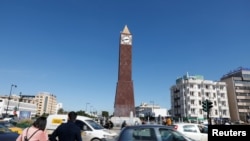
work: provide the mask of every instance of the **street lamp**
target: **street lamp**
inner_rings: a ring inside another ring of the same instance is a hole
[[[149,102],[153,104],[152,107],[152,115],[154,113],[154,101],[151,101]]]
[[[6,115],[5,116],[9,115],[8,114],[8,111],[9,103],[12,91],[13,86],[14,87],[17,87],[17,85],[12,84],[11,86],[10,93],[8,99],[6,111]]]
[[[85,111],[87,114],[87,105],[91,103],[89,103],[87,101]]]
[[[92,117],[92,110],[93,106],[90,106],[90,114]]]
[[[20,92],[19,95],[20,96],[19,99],[17,109],[19,111],[20,102],[22,99],[22,92]]]

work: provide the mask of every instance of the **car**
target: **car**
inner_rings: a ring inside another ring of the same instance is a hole
[[[8,128],[13,132],[15,132],[19,134],[21,134],[23,130],[23,128],[17,127],[12,124],[12,123],[5,121],[0,121],[0,125],[2,125]]]
[[[195,141],[192,139],[187,137],[181,133],[175,130],[171,127],[165,126],[166,125],[154,124],[143,124],[141,125],[131,125],[127,126],[122,129],[121,130],[118,135],[115,139],[115,141]]]
[[[79,126],[81,130],[82,140],[85,141],[100,141],[110,139],[114,139],[117,135],[117,133],[108,129],[106,129],[98,123],[91,118],[84,116],[78,115],[76,120],[75,123]],[[66,114],[56,114],[52,115],[52,114],[47,117],[46,132],[48,133],[49,137],[59,125],[63,123],[66,123],[68,119],[68,115]]]
[[[0,141],[16,141],[16,140],[19,135],[18,133],[13,132],[9,129],[6,127],[2,125],[0,125]]]
[[[175,130],[180,132],[185,135],[197,141],[208,141],[208,126],[202,125],[204,124],[192,123],[175,123],[172,125]]]

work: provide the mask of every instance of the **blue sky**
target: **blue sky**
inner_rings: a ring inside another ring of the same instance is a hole
[[[143,102],[149,103],[153,102],[163,108],[170,108],[170,87],[175,84],[176,78],[182,76],[188,72],[191,75],[203,75],[206,80],[219,80],[224,74],[241,66],[250,68],[250,0],[212,0],[208,1],[200,0],[130,0],[124,1],[112,0],[23,0],[0,0],[0,95],[9,94],[11,84],[17,84],[17,88],[13,89],[13,94],[20,94],[35,95],[39,92],[49,92],[57,96],[57,100],[63,104],[65,110],[85,110],[88,102],[88,109],[113,112],[114,100],[118,75],[119,35],[126,24],[133,36],[132,69],[132,77],[134,85],[134,91],[136,106]]]

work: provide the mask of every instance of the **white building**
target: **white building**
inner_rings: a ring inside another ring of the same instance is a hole
[[[164,117],[171,116],[168,113],[168,112],[166,108],[162,108],[158,105],[145,103],[141,103],[139,106],[135,107],[136,113],[136,117],[147,117],[145,116],[160,117],[158,116]]]
[[[50,93],[46,92],[39,92],[36,96],[32,95],[14,95],[14,94],[10,96],[8,95],[0,96],[0,117],[4,117],[7,113],[8,116],[12,116],[16,115],[18,117],[26,115],[26,116],[33,117],[36,115],[51,114],[56,114],[58,110],[58,109],[62,108],[62,103],[57,103],[56,98],[56,96]]]
[[[213,104],[213,106],[210,111],[210,116],[213,122],[215,122],[219,120],[225,120],[230,119],[229,107],[228,103],[227,90],[226,83],[224,82],[217,82],[209,80],[204,80],[203,76],[200,75],[190,76],[187,74],[182,77],[177,79],[175,85],[174,85],[170,88],[171,92],[171,107],[172,115],[175,120],[187,120],[191,121],[193,120],[198,121],[202,121],[207,120],[207,112],[204,112],[202,106],[202,102],[206,100],[206,99],[210,100]]]
[[[23,97],[15,95],[11,95],[10,97],[8,96],[0,96],[0,117],[4,117],[6,114],[9,115],[16,115],[18,117],[25,115],[25,118],[30,118],[35,116],[36,114],[36,103],[34,98],[30,96]]]

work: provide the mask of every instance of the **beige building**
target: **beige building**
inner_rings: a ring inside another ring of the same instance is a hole
[[[237,69],[224,75],[220,80],[226,82],[227,86],[228,98],[230,104],[229,107],[232,121],[247,121],[247,118],[250,112],[250,69],[240,67],[240,68]]]
[[[204,112],[202,106],[202,102],[206,100],[210,100],[213,104],[213,106],[210,111],[210,116],[213,122],[223,122],[226,120],[230,119],[229,107],[228,103],[227,94],[226,83],[224,82],[217,82],[209,80],[204,80],[203,76],[200,75],[190,76],[187,74],[182,77],[176,79],[176,84],[174,85],[170,88],[171,92],[171,114],[174,119],[177,120],[181,121],[185,120],[194,121],[200,121],[202,122],[207,120],[207,112]]]
[[[57,103],[56,96],[50,93],[46,92],[39,92],[36,96],[35,98],[37,102],[36,104],[37,106],[37,115],[48,114],[56,114],[57,112]]]

